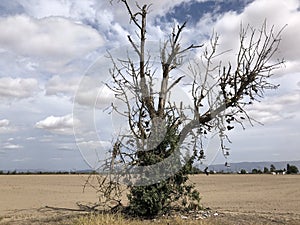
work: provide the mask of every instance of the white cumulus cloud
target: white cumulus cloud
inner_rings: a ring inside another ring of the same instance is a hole
[[[4,127],[9,125],[10,123],[10,121],[6,119],[2,119],[1,121],[0,119],[0,127]]]
[[[19,149],[23,148],[23,146],[16,144],[15,144],[8,143],[4,145],[3,148],[4,149],[11,149],[11,150],[15,149]]]
[[[38,82],[36,79],[30,78],[25,79],[21,78],[2,77],[4,78],[0,78],[0,98],[16,99],[20,99],[30,97],[38,90]]]
[[[17,128],[15,128],[11,125],[9,120],[7,119],[1,119],[0,122],[0,134],[11,133],[17,130],[15,129]]]
[[[73,134],[73,124],[78,122],[76,119],[74,120],[72,115],[70,114],[60,117],[52,116],[50,116],[36,123],[35,127],[38,128],[47,130],[53,133],[60,134],[70,135]]]
[[[49,80],[45,87],[46,91],[46,95],[50,95],[69,94],[75,94],[76,89],[77,90],[80,80],[80,78],[73,77],[71,78],[62,78],[61,76],[55,75]]]
[[[253,106],[249,107],[249,111],[248,112],[251,117],[262,123],[273,123],[282,120],[290,119],[297,115],[299,110],[300,104],[300,93],[296,92],[292,93],[288,93],[279,97],[277,96],[271,98],[267,98],[266,100],[261,103],[255,103]]]
[[[1,32],[0,37],[0,48],[18,53],[19,54],[27,56],[31,56],[57,58],[67,58],[79,56],[95,49],[103,44],[103,40],[100,34],[95,30],[91,28],[67,19],[59,17],[49,17],[41,19],[37,19],[24,15],[18,15],[0,19],[0,28]]]

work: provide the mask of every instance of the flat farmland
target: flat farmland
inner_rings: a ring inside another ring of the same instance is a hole
[[[300,175],[211,175],[207,176],[203,175],[195,175],[190,177],[201,194],[203,206],[215,211],[221,216],[216,217],[217,222],[232,224],[300,224]],[[97,195],[93,189],[89,187],[83,193],[83,186],[88,176],[80,175],[0,175],[0,224],[71,224],[64,221],[81,213],[76,211],[78,202],[88,203],[97,201]]]
[[[192,176],[191,179],[196,185],[202,196],[202,203],[206,206],[226,214],[225,221],[229,221],[229,224],[300,224],[300,175],[250,175],[228,175]]]

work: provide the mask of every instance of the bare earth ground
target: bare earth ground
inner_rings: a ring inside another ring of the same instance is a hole
[[[206,176],[199,175],[191,177],[191,178],[202,195],[202,203],[206,206],[218,211],[224,213],[227,221],[230,220],[230,224],[300,224],[300,175],[214,175]]]
[[[300,224],[300,175],[212,175],[208,176],[202,175],[195,175],[190,178],[196,185],[202,196],[202,204],[206,207],[218,212],[219,216],[214,218],[217,222],[231,224]],[[72,218],[83,212],[76,211],[77,207],[76,202],[95,202],[97,199],[95,191],[89,187],[83,194],[83,185],[87,177],[82,175],[0,175],[0,224],[68,224],[69,218]]]

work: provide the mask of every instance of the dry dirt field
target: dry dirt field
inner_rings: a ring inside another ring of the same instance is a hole
[[[212,175],[208,176],[202,175],[195,175],[190,178],[196,185],[202,196],[202,204],[206,207],[218,212],[219,216],[215,220],[220,224],[226,223],[231,224],[300,224],[300,175]],[[83,192],[83,185],[87,177],[82,175],[0,175],[0,224],[68,224],[64,222],[81,213],[77,211],[76,202],[96,202],[96,194],[94,190],[89,188]]]

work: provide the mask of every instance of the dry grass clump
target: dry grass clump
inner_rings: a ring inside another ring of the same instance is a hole
[[[169,218],[162,218],[151,220],[129,219],[119,214],[90,214],[86,216],[82,216],[77,219],[76,220],[74,224],[77,225],[142,225],[140,224],[147,225],[153,224],[160,225],[221,225],[221,223],[217,222],[218,221],[213,222],[209,220],[193,220],[183,219],[179,217]]]
[[[72,225],[142,225],[189,225],[236,225],[240,224],[247,225],[267,225],[284,224],[288,224],[295,225],[300,223],[293,221],[286,221],[280,220],[276,221],[276,219],[271,220],[270,218],[260,218],[247,215],[231,215],[223,217],[213,217],[205,219],[193,220],[195,219],[183,219],[179,216],[173,217],[159,218],[151,220],[143,220],[136,218],[127,218],[120,214],[108,214],[94,214],[84,215],[79,217],[72,221]]]

